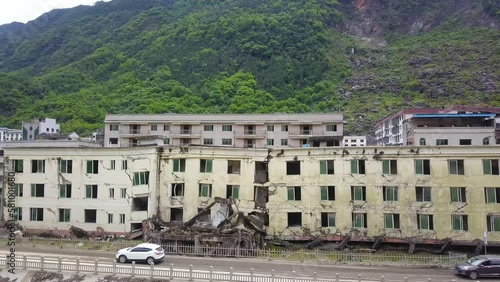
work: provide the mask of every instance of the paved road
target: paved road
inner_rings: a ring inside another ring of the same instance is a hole
[[[231,266],[235,272],[243,272],[248,273],[252,267],[256,273],[263,274],[269,274],[273,269],[276,275],[282,275],[291,276],[294,270],[297,276],[304,277],[312,277],[315,271],[318,278],[323,278],[334,279],[337,272],[343,280],[348,280],[357,281],[359,273],[363,280],[380,281],[383,274],[386,282],[404,282],[404,277],[408,277],[408,282],[427,282],[430,277],[432,282],[461,281],[472,281],[454,276],[450,270],[423,268],[395,267],[374,267],[318,264],[308,263],[277,261],[270,261],[258,259],[218,258],[173,256],[168,256],[165,261],[158,264],[159,267],[169,267],[171,263],[177,268],[187,269],[191,264],[195,270],[209,270],[211,265],[215,271],[228,271]],[[68,260],[75,261],[78,257],[82,263],[87,262],[92,262],[96,259],[104,263],[108,262],[111,264],[115,257],[115,253],[99,251],[85,251],[69,249],[45,248],[37,247],[33,248],[25,247],[17,247],[15,252],[19,260],[24,254],[28,257],[40,256],[57,258],[60,257],[64,260]],[[0,247],[0,255],[6,255],[7,251],[6,247]],[[493,281],[492,279],[482,279],[480,281]]]

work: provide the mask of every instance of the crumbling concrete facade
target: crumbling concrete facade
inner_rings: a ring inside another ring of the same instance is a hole
[[[141,227],[144,219],[152,216],[151,212],[156,210],[156,203],[157,157],[156,148],[118,148],[114,149],[94,148],[46,148],[28,147],[20,148],[9,147],[4,149],[5,167],[4,173],[14,176],[15,191],[16,220],[29,232],[40,232],[50,230],[59,235],[68,233],[72,225],[85,231],[101,235],[124,234]],[[4,220],[9,220],[8,207],[4,204]],[[8,189],[4,189],[4,195],[8,194]]]

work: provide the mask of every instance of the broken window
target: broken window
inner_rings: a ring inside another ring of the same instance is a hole
[[[187,159],[174,159],[173,162],[173,172],[185,172],[186,160]]]
[[[302,216],[301,212],[291,212],[287,213],[287,226],[290,227],[301,227],[302,225]]]
[[[60,173],[66,173],[71,174],[72,172],[72,160],[61,160],[59,161]]]
[[[384,227],[387,229],[399,229],[400,227],[400,215],[398,214],[397,214],[388,213],[384,214]]]
[[[59,209],[59,222],[70,222],[70,209]]]
[[[266,204],[269,200],[269,198],[268,187],[254,186],[254,194],[255,208],[266,208]]]
[[[201,159],[200,162],[200,172],[203,173],[211,173],[212,171],[212,164],[213,160],[205,159]]]
[[[356,228],[367,228],[367,214],[365,213],[353,213],[352,215],[352,219],[353,227]]]
[[[43,221],[44,215],[44,209],[42,208],[30,208],[30,221]]]
[[[238,185],[227,185],[226,190],[226,198],[240,199],[239,198],[239,194],[240,186]]]
[[[12,161],[13,165],[13,168],[15,173],[23,173],[23,160],[14,160]]]
[[[365,174],[365,160],[351,160],[351,173],[354,174]]]
[[[30,172],[35,173],[45,173],[45,160],[33,160],[31,161],[32,171]]]
[[[255,168],[254,183],[265,183],[269,181],[268,176],[268,165],[266,162],[262,162],[256,161],[255,164]]]
[[[471,139],[460,139],[459,141],[459,145],[472,145],[472,143]]]
[[[483,160],[483,173],[486,175],[499,175],[499,160],[494,159],[492,160]]]
[[[212,185],[210,184],[199,184],[199,197],[212,197]]]
[[[241,166],[241,161],[237,160],[228,160],[227,163],[227,173],[230,174],[240,174]]]
[[[383,163],[383,174],[388,175],[396,175],[397,173],[397,160],[383,160],[382,165]]]
[[[366,201],[366,187],[364,186],[351,186],[351,197],[352,201]]]
[[[396,186],[383,186],[383,201],[391,202],[395,202],[398,201],[398,187]]]
[[[184,195],[184,183],[172,183],[171,185],[172,191],[171,196],[174,197],[183,197]]]
[[[183,208],[171,208],[170,211],[170,221],[183,221]]]
[[[119,224],[125,224],[125,218],[126,220],[125,215],[126,214],[120,214],[119,217]]]
[[[433,215],[427,214],[417,214],[417,225],[418,229],[423,230],[433,230]]]
[[[97,198],[98,194],[98,185],[85,185],[86,189],[86,198]]]
[[[98,160],[88,160],[87,163],[87,174],[98,174]]]
[[[133,186],[144,185],[148,185],[149,183],[149,171],[144,171],[142,172],[135,172],[134,175],[133,182]]]
[[[334,174],[334,160],[323,160],[321,161],[320,162],[320,174],[326,174],[330,175]]]
[[[44,184],[31,184],[31,197],[44,197]]]
[[[63,185],[59,185],[59,198],[71,198],[72,190],[72,185],[70,184],[61,184]]]
[[[464,187],[450,187],[451,201],[452,202],[460,203],[464,203],[467,202],[466,197],[466,188]]]
[[[148,197],[138,197],[132,199],[132,211],[147,211],[148,209]]]
[[[287,187],[288,200],[291,201],[300,201],[301,199],[301,187],[299,186],[295,186],[297,187]]]
[[[325,212],[321,213],[321,226],[324,227],[335,227],[336,223],[336,214],[333,212]]]
[[[496,232],[500,231],[500,215],[490,215],[488,216],[487,217],[487,230],[490,232]]]
[[[97,210],[93,209],[85,209],[84,212],[84,222],[87,223],[96,223],[97,214]]]
[[[430,175],[430,160],[415,160],[415,170],[416,174],[421,175]]]
[[[432,201],[431,192],[431,187],[416,187],[416,201],[419,202],[430,202]]]
[[[335,186],[321,186],[320,188],[321,196],[321,200],[324,201],[335,201]]]
[[[485,197],[486,203],[500,203],[500,188],[496,187],[496,188],[489,187],[485,187]]]
[[[300,161],[288,161],[286,162],[287,166],[287,175],[300,175],[301,173],[300,165]]]
[[[464,160],[448,160],[449,172],[449,174],[456,175],[464,175]]]
[[[458,214],[454,214],[451,216],[452,224],[452,229],[456,231],[468,231],[468,216],[466,215]]]
[[[16,197],[23,197],[23,184],[16,183],[14,186],[14,192]]]

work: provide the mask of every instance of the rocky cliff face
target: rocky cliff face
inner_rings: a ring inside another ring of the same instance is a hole
[[[484,11],[480,0],[365,0],[351,0],[342,2],[355,8],[351,11],[345,24],[345,32],[358,37],[375,46],[379,46],[383,47],[387,45],[387,35],[392,32],[403,34],[415,34],[432,30],[438,27],[443,23],[451,18],[456,20],[462,25],[472,27],[486,27],[492,29],[500,29],[500,21],[499,17],[495,17],[488,14]]]

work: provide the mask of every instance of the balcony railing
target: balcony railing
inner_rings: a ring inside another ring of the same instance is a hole
[[[122,129],[118,132],[120,132],[120,135],[124,136],[125,135],[142,136],[147,135],[157,134],[157,132],[152,132],[151,130],[147,129],[141,129],[143,130],[137,129]]]
[[[170,130],[170,136],[175,138],[176,137],[188,137],[186,136],[193,137],[197,137],[201,136],[201,130],[183,129],[179,129],[175,130]]]
[[[266,133],[266,130],[238,130],[234,131],[235,138],[264,138]]]

